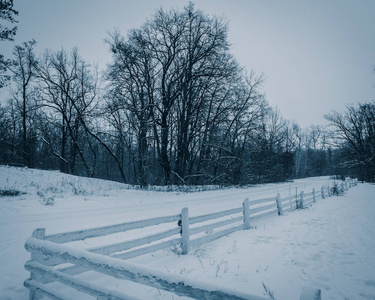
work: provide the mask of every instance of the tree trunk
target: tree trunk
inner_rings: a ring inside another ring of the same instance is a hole
[[[162,171],[162,181],[165,185],[170,184],[170,179],[171,171],[170,164],[168,156],[168,141],[169,127],[167,121],[167,113],[163,113],[162,115],[161,122],[161,156],[159,157],[159,161]]]

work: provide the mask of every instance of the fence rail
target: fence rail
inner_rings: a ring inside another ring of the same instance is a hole
[[[265,300],[265,298],[223,288],[205,283],[203,284],[177,274],[171,275],[147,267],[111,257],[101,255],[59,244],[31,237],[26,241],[25,248],[30,252],[38,252],[44,255],[55,257],[62,257],[65,262],[80,265],[87,269],[111,276],[115,278],[128,280],[156,288],[168,291],[178,295],[192,297],[198,299],[242,299]],[[67,286],[89,294],[101,299],[135,299],[126,295],[91,284],[85,281],[45,266],[37,261],[27,261],[24,267],[33,274],[37,274],[43,277],[52,277],[57,281]],[[34,299],[44,294],[55,299],[68,299],[60,294],[56,294],[53,290],[35,278],[31,278],[25,281],[25,286],[31,290],[32,294],[29,298]]]
[[[92,270],[118,278],[129,280],[169,291],[178,295],[209,299],[264,299],[259,297],[214,287],[204,284],[205,288],[199,283],[177,276],[172,279],[162,273],[137,265],[125,261],[125,260],[173,246],[180,249],[182,254],[187,254],[191,247],[196,247],[239,230],[251,228],[251,223],[258,219],[273,215],[282,215],[286,212],[309,207],[318,199],[323,199],[335,193],[342,193],[349,188],[357,184],[357,180],[348,180],[333,186],[323,186],[317,193],[315,189],[307,193],[303,191],[296,195],[282,198],[279,193],[274,197],[253,200],[245,199],[241,207],[198,216],[189,217],[188,207],[181,210],[181,214],[130,222],[109,226],[51,235],[45,235],[45,229],[36,229],[26,243],[25,247],[31,254],[31,261],[26,262],[25,269],[30,271],[30,279],[26,280],[24,284],[30,291],[30,299],[38,299],[40,293],[54,299],[66,299],[62,295],[50,288],[49,283],[56,281],[80,291],[101,299],[135,299],[126,295],[85,282],[75,276],[85,271]],[[142,230],[148,226],[150,231],[161,225],[163,229],[146,236],[105,245],[92,247],[87,249],[74,249],[65,243],[75,242],[133,230]]]
[[[102,236],[120,232],[142,228],[150,226],[153,226],[165,223],[177,221],[180,219],[180,215],[172,215],[174,216],[159,217],[150,219],[131,222],[96,228],[78,231],[58,234],[46,236],[45,239],[52,242],[59,243],[64,243]]]

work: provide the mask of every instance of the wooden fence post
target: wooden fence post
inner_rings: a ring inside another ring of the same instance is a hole
[[[243,207],[244,223],[244,229],[250,229],[250,209],[249,200],[250,199],[246,198],[243,203]]]
[[[189,217],[188,208],[186,207],[182,209],[181,214],[181,230],[182,242],[181,246],[182,250],[182,254],[188,254],[190,246],[189,226]]]
[[[45,229],[43,228],[38,228],[37,230],[36,228],[32,234],[32,237],[43,240],[45,237]],[[43,254],[39,253],[36,251],[32,251],[31,254],[31,260],[34,261],[41,262],[44,258]],[[41,299],[39,298],[41,297],[36,294],[37,289],[30,289],[29,294],[29,298],[30,300],[34,300]],[[31,272],[30,275],[30,279],[36,280],[37,281],[43,283],[43,276],[39,274]]]
[[[313,202],[316,202],[316,199],[315,188],[313,188]]]
[[[325,194],[324,185],[323,187],[322,185],[321,190],[322,199],[325,199],[326,198]]]
[[[299,208],[302,209],[304,208],[304,191],[301,191],[300,198]]]
[[[276,201],[278,210],[278,214],[281,215],[283,215],[283,209],[281,199],[280,194],[279,192],[276,196]]]

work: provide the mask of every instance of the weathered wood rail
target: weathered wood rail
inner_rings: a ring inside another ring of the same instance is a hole
[[[286,212],[309,207],[319,199],[323,199],[331,195],[332,187],[323,186],[317,193],[315,189],[308,193],[301,192],[296,195],[283,198],[278,194],[274,197],[253,200],[245,199],[241,207],[231,209],[198,216],[189,217],[188,208],[183,208],[180,214],[130,222],[115,225],[50,235],[45,235],[45,229],[36,229],[25,245],[26,250],[31,252],[31,260],[25,264],[25,269],[30,271],[30,279],[26,280],[24,284],[30,291],[30,299],[38,299],[43,295],[55,299],[68,299],[49,285],[55,281],[100,299],[135,299],[124,294],[85,282],[75,276],[84,272],[92,270],[121,279],[125,279],[168,291],[183,296],[187,296],[198,299],[264,299],[260,297],[241,293],[205,284],[198,283],[181,276],[169,277],[164,273],[125,261],[135,257],[170,247],[180,248],[181,254],[188,254],[191,247],[196,247],[238,230],[250,229],[253,221],[273,215],[282,215]],[[133,231],[140,230],[151,232],[146,236],[83,249],[77,249],[65,243],[77,242],[109,235]],[[340,185],[342,192],[357,184],[357,180],[347,180]]]

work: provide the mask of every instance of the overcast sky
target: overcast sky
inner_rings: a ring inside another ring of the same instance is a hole
[[[232,45],[232,52],[242,66],[259,74],[264,73],[266,78],[264,89],[268,101],[273,107],[277,106],[284,118],[295,121],[303,127],[313,124],[326,124],[323,115],[334,109],[342,112],[347,104],[375,100],[375,0],[369,0],[230,0],[195,0],[195,6],[210,15],[224,16],[229,25],[229,39]],[[1,53],[8,55],[9,51],[15,45],[34,38],[39,43],[36,49],[39,54],[47,47],[56,50],[62,47],[67,50],[77,46],[81,56],[92,63],[97,63],[101,69],[112,59],[104,40],[116,27],[124,36],[130,29],[139,27],[159,8],[182,8],[189,2],[184,0],[120,0],[15,0],[15,9],[19,11],[19,22],[15,43],[1,42]]]

